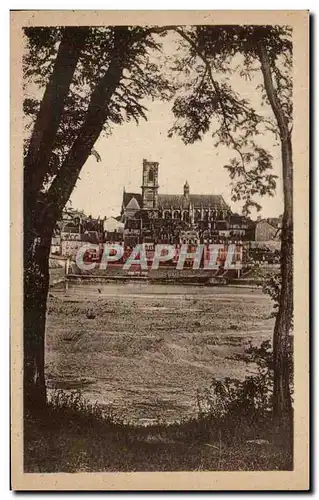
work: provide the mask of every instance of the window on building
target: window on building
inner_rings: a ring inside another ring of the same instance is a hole
[[[153,169],[150,169],[149,172],[149,182],[154,182],[154,173]]]

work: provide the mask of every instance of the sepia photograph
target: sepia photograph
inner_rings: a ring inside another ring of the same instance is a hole
[[[12,165],[12,242],[19,246],[12,265],[12,375],[12,463],[13,489],[286,489],[305,490],[309,487],[308,384],[308,258],[304,251],[308,240],[308,11],[165,12],[11,11]],[[137,473],[186,473],[193,486],[181,479],[179,486],[160,474],[154,486]]]

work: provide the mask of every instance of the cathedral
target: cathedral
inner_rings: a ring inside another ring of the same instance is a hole
[[[187,180],[184,185],[181,194],[160,194],[158,180],[159,162],[150,162],[144,159],[143,164],[141,193],[129,193],[124,190],[122,203],[121,218],[124,223],[125,242],[129,245],[146,242],[179,244],[184,243],[215,242],[224,241],[226,236],[234,235],[234,229],[238,229],[235,236],[242,237],[244,229],[242,220],[232,214],[231,210],[221,195],[202,194],[204,195],[192,194]]]

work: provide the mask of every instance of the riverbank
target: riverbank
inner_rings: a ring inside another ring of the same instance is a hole
[[[83,281],[95,284],[142,282],[153,284],[172,285],[191,285],[214,286],[240,286],[261,287],[270,274],[278,272],[278,266],[274,265],[264,265],[260,267],[240,271],[236,270],[231,270],[219,272],[202,269],[193,270],[192,268],[186,268],[179,270],[171,266],[164,266],[154,270],[142,271],[135,267],[128,271],[124,271],[122,266],[115,264],[102,269],[98,266],[89,270],[79,269],[74,262],[65,278],[68,284]],[[63,278],[54,282],[54,275],[51,281],[51,286],[63,281]]]
[[[187,277],[181,276],[178,278],[153,278],[148,276],[138,275],[118,276],[96,275],[92,276],[88,275],[81,275],[69,274],[66,279],[64,279],[52,284],[52,286],[61,282],[65,281],[73,283],[84,281],[92,284],[97,283],[107,284],[108,283],[116,283],[143,282],[153,284],[171,285],[175,286],[177,285],[222,286],[231,286],[260,287],[264,284],[264,279],[235,278],[231,279],[225,278],[224,277],[210,278],[194,276]]]
[[[51,290],[48,301],[46,343],[46,372],[49,391],[56,389],[79,390],[88,401],[109,407],[121,417],[135,423],[155,423],[159,416],[169,423],[179,418],[189,418],[195,414],[198,391],[204,390],[213,378],[233,377],[240,379],[254,372],[254,365],[246,362],[245,350],[251,342],[257,344],[271,339],[274,321],[271,316],[272,306],[270,298],[255,288],[207,287],[188,285],[169,285],[142,283],[113,283],[96,285],[82,281],[69,284],[68,291],[62,286]]]

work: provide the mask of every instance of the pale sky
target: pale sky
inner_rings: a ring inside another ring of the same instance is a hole
[[[83,168],[75,189],[71,197],[72,207],[84,210],[86,214],[94,216],[117,216],[120,212],[122,200],[123,186],[128,191],[140,192],[142,177],[142,159],[159,162],[159,193],[174,194],[183,193],[183,184],[188,180],[191,194],[221,194],[234,211],[240,212],[242,204],[231,202],[231,191],[229,173],[222,167],[237,154],[232,150],[224,147],[215,147],[211,134],[207,133],[203,140],[191,145],[185,145],[179,137],[168,138],[166,134],[175,121],[171,110],[173,102],[150,101],[144,102],[149,110],[147,114],[148,122],[141,121],[139,125],[133,122],[114,127],[112,136],[98,139],[95,148],[103,159],[99,164],[93,156],[89,158]],[[274,146],[274,137],[270,134],[257,139],[262,146],[271,152],[274,158],[274,173],[279,176],[277,180],[277,191],[274,197],[255,198],[262,206],[261,217],[276,217],[283,212],[283,201],[281,177],[280,152],[278,146]],[[259,113],[270,115],[271,111],[260,107],[260,96],[253,88],[261,82],[261,73],[257,71],[252,81],[248,82],[242,78],[232,77],[231,86],[243,97],[249,99]],[[160,62],[162,69],[169,70],[165,59],[176,52],[178,35],[170,33],[162,39],[163,51]],[[237,58],[233,65],[240,65],[241,61]],[[252,218],[256,218],[256,211],[253,211]]]

